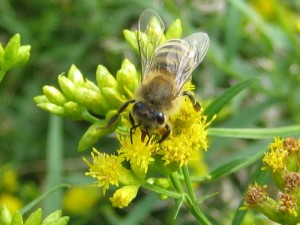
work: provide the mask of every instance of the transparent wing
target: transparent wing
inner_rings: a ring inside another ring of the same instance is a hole
[[[200,63],[202,61],[206,54],[209,46],[209,38],[207,34],[206,33],[198,32],[200,33],[195,33],[183,39],[182,48],[187,48],[187,50],[184,55],[180,58],[178,62],[178,66],[176,67],[175,76],[175,80],[176,88],[177,92],[174,94],[178,95],[180,92],[184,84],[190,79],[191,79],[191,74]]]
[[[139,19],[137,35],[139,50],[141,59],[142,75],[142,80],[148,75],[149,69],[151,66],[153,57],[155,50],[160,44],[164,36],[164,32],[165,26],[160,17],[154,10],[150,9],[145,9],[147,10],[143,11]]]

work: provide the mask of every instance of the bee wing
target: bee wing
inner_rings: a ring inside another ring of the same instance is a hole
[[[200,63],[203,59],[207,52],[209,45],[209,38],[207,34],[206,33],[198,32],[200,33],[195,33],[190,35],[183,39],[183,44],[188,45],[188,49],[187,54],[186,54],[180,58],[178,67],[176,68],[175,77],[175,81],[177,93],[174,94],[178,95],[179,94],[184,84],[190,79],[191,79],[191,75],[193,71]]]
[[[155,50],[160,44],[162,40],[164,32],[165,26],[159,15],[155,11],[151,9],[147,9],[143,11],[139,19],[137,36],[140,55],[141,59],[142,75],[142,79],[145,79],[148,73],[151,66],[153,57]]]

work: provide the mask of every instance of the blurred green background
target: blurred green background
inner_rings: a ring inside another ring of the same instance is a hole
[[[74,63],[88,79],[95,81],[95,72],[98,64],[104,65],[114,74],[120,67],[122,60],[126,57],[139,66],[138,57],[124,40],[123,29],[135,29],[139,15],[145,8],[153,8],[159,13],[167,26],[178,17],[182,20],[184,36],[197,31],[208,32],[212,43],[204,61],[194,73],[193,81],[196,85],[196,93],[199,100],[204,107],[228,88],[240,81],[250,78],[259,77],[261,82],[238,95],[223,109],[212,127],[234,127],[238,128],[261,127],[274,127],[300,124],[300,67],[299,63],[300,57],[300,2],[295,0],[278,1],[274,0],[253,0],[249,1],[237,0],[151,1],[85,0],[58,0],[42,1],[0,0],[0,41],[4,46],[15,33],[20,33],[23,44],[32,45],[31,58],[25,66],[10,71],[0,84],[0,176],[8,178],[8,185],[1,179],[4,184],[0,184],[0,204],[5,195],[14,197],[19,207],[29,202],[47,189],[49,180],[49,158],[52,152],[46,150],[49,142],[49,129],[55,120],[59,125],[56,139],[62,142],[63,150],[56,156],[62,160],[58,165],[61,182],[70,183],[78,187],[46,201],[46,208],[53,210],[65,202],[64,213],[72,216],[70,224],[126,224],[170,224],[195,224],[188,214],[183,209],[177,221],[172,221],[172,201],[161,202],[155,197],[141,192],[137,201],[125,210],[113,210],[108,201],[100,197],[98,192],[84,187],[92,181],[84,177],[86,167],[80,158],[90,153],[78,153],[76,149],[79,140],[89,124],[67,120],[58,121],[50,117],[48,113],[36,107],[32,97],[42,94],[41,87],[47,84],[57,86],[57,75],[67,71]],[[247,186],[250,174],[256,167],[252,166],[235,174],[199,188],[199,194],[221,193],[203,202],[203,210],[217,224],[229,224]],[[210,149],[204,155],[208,170],[240,155],[253,154],[266,148],[270,140],[259,141],[210,137]],[[97,145],[104,149],[115,149],[116,144],[110,136],[99,141]],[[261,222],[250,215],[246,224],[271,224],[268,222]],[[67,206],[76,205],[79,209],[73,209]]]

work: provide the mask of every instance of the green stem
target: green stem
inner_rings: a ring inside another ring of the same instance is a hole
[[[0,70],[0,82],[1,82],[3,78],[7,71],[8,70],[4,68],[6,67],[2,67]]]
[[[184,191],[181,184],[179,179],[178,176],[177,172],[175,172],[170,175],[170,179],[174,187],[177,191],[178,192],[182,195],[184,192]]]
[[[182,168],[183,175],[188,194],[188,198],[186,198],[185,205],[189,208],[191,212],[200,223],[201,221],[201,224],[210,225],[212,224],[210,222],[203,213],[198,206],[197,200],[193,189],[192,184],[189,173],[187,165],[184,165]]]
[[[142,185],[145,189],[147,189],[156,193],[177,199],[181,199],[182,197],[182,195],[178,193],[170,191],[167,190],[154,185],[150,184],[146,182]]]

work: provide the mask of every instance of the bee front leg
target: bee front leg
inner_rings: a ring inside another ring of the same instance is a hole
[[[131,144],[133,144],[132,136],[133,134],[133,130],[134,130],[138,127],[142,125],[138,124],[135,124],[135,122],[130,112],[129,114],[129,119],[132,126],[130,129],[130,136]]]
[[[162,137],[158,142],[158,143],[162,143],[170,134],[171,130],[170,126],[167,124],[165,125],[166,131],[163,135]]]
[[[194,96],[191,92],[187,91],[183,91],[182,95],[184,95],[188,97],[192,103],[195,110],[195,111],[199,112],[201,108],[200,104],[197,102]]]
[[[126,102],[118,109],[118,110],[116,114],[112,116],[108,122],[108,124],[106,126],[101,129],[104,129],[109,128],[115,124],[119,118],[121,113],[128,107],[128,105],[136,102],[136,100],[130,100]]]

